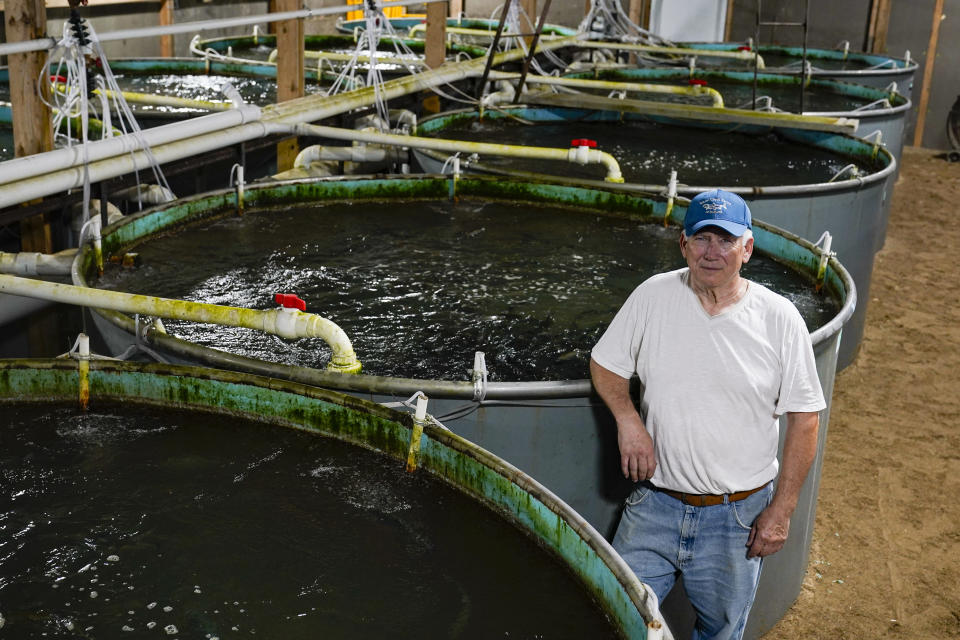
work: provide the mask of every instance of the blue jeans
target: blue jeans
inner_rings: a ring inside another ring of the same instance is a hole
[[[674,585],[678,574],[682,574],[687,595],[697,614],[693,640],[739,640],[743,634],[748,614],[756,593],[761,564],[761,558],[747,558],[747,541],[752,523],[771,501],[773,494],[772,483],[742,501],[705,507],[688,506],[679,500],[645,485],[639,485],[628,498],[612,545],[641,581],[650,586],[661,603]]]

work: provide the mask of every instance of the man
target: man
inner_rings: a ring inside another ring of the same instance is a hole
[[[680,574],[697,615],[694,638],[741,639],[757,586],[762,558],[782,549],[804,480],[816,452],[819,411],[825,408],[809,334],[797,309],[788,300],[739,274],[753,252],[752,221],[748,206],[737,194],[715,189],[693,197],[686,214],[679,247],[688,267],[649,278],[634,290],[592,351],[591,371],[594,387],[616,419],[622,472],[638,484],[626,503],[613,546],[662,602]],[[779,419],[787,414],[787,432],[781,469],[777,460]],[[628,382],[635,373],[643,386],[639,411],[632,401]]]

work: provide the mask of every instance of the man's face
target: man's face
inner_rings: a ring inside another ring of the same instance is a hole
[[[741,267],[749,260],[753,247],[753,239],[751,238],[744,242],[739,238],[718,227],[707,226],[688,238],[681,234],[680,245],[681,251],[687,262],[694,285],[707,288],[720,287],[735,281]]]

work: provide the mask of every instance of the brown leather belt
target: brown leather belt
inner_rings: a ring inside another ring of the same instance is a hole
[[[753,489],[727,494],[694,494],[684,493],[667,489],[657,488],[658,491],[670,496],[688,505],[700,507],[723,504],[725,496],[728,502],[736,502],[744,499],[766,487],[766,485]]]

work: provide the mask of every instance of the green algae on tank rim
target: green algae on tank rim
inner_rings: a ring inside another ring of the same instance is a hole
[[[318,433],[378,451],[396,459],[399,465],[406,459],[413,430],[412,415],[347,395],[294,383],[244,374],[193,367],[90,360],[91,403],[101,400],[130,402],[239,416],[270,424]],[[527,475],[487,451],[442,428],[427,423],[420,437],[419,467],[473,497],[526,532],[568,566],[603,609],[624,638],[646,639],[648,622],[662,620],[646,590],[604,539],[581,517],[555,495]],[[74,401],[77,396],[77,363],[71,360],[0,360],[0,403]]]
[[[249,185],[245,191],[245,207],[274,206],[301,201],[354,202],[383,199],[414,201],[447,199],[455,188],[458,196],[507,201],[541,202],[635,220],[662,222],[668,208],[664,199],[638,197],[630,192],[584,188],[544,182],[519,182],[480,176],[463,177],[458,180],[434,176],[411,178],[398,176],[367,178],[343,177]],[[144,337],[150,343],[187,360],[204,362],[223,368],[250,371],[354,392],[410,394],[420,389],[432,397],[473,398],[474,383],[365,375],[342,376],[304,367],[286,366],[208,348],[153,330]],[[107,255],[124,253],[152,236],[196,221],[236,215],[236,192],[224,189],[179,200],[128,217],[104,230],[103,251]],[[802,273],[815,274],[819,257],[813,247],[800,238],[757,222],[756,249]],[[545,397],[550,398],[580,397],[592,393],[589,379],[531,382],[490,382],[487,398]],[[854,309],[855,297],[853,286],[840,264],[833,259],[828,270],[826,289],[829,295],[843,303],[838,314],[812,334],[817,341],[837,333]],[[96,268],[93,252],[84,247],[73,266],[74,283],[85,286]],[[117,312],[96,309],[95,313],[129,334],[136,332],[134,319]],[[675,206],[671,214],[671,223],[681,223],[684,207]]]

